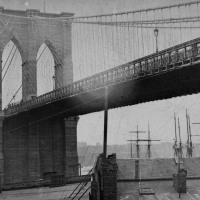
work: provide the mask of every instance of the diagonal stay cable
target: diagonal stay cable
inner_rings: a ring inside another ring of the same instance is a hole
[[[14,52],[12,57],[7,68],[5,73],[1,81],[2,83],[6,75],[12,61],[14,57],[17,50],[17,48],[16,46],[15,52]]]
[[[84,103],[82,103],[78,105],[73,107],[57,113],[44,118],[33,122],[29,123],[26,125],[21,126],[17,128],[4,132],[6,133],[11,132],[17,130],[21,129],[19,128],[24,128],[28,126],[32,125],[45,120],[55,117],[61,114],[65,113],[69,111],[80,107],[84,105],[88,105],[87,104],[97,100],[98,99],[102,98],[104,95],[100,95],[102,96],[99,96],[95,98]]]
[[[88,178],[86,177],[81,181],[83,182],[80,182],[70,195],[70,196],[66,197],[68,198],[75,198],[77,195],[84,187],[85,182],[84,181]],[[91,173],[93,169],[93,167],[88,173],[87,175],[91,175]],[[73,194],[77,194],[73,197],[72,196]],[[66,194],[64,197],[65,197],[68,195]],[[78,192],[76,193],[75,192],[78,190]],[[81,186],[80,188],[78,187]],[[86,183],[88,183],[87,181]]]
[[[74,200],[78,195],[84,188],[87,184],[88,182],[84,183],[83,183],[81,187],[75,195],[76,196],[72,197],[72,200]],[[88,190],[87,188],[86,192]],[[84,192],[83,195],[85,194]],[[89,188],[90,188],[90,187],[89,186]]]
[[[38,63],[38,59],[39,60],[46,49],[47,48],[47,44],[38,58],[37,61]]]
[[[7,105],[6,107],[8,107],[8,106],[14,98],[21,88],[22,87],[22,83],[21,85],[16,92],[10,101]],[[45,48],[44,49],[37,60],[38,61],[44,52]],[[3,173],[1,173],[0,177],[1,177],[9,170],[7,169],[8,170]],[[47,46],[46,45],[46,47],[47,47]],[[17,48],[16,47],[16,49],[17,49]]]
[[[102,98],[105,95],[100,95],[102,96],[99,96],[93,99],[86,102],[73,107],[74,108],[70,108],[66,110],[59,112],[53,115],[47,117],[43,119],[38,120],[34,122],[32,122],[26,125],[16,128],[6,132],[5,133],[20,129],[21,128],[23,128],[30,125],[34,124],[38,122],[45,121],[43,120],[49,119],[53,117],[55,117],[61,114],[66,113],[66,112],[74,109],[87,104],[95,101],[98,99]],[[151,77],[159,76],[161,74],[153,74]],[[145,80],[149,78],[149,76],[145,77],[142,80]],[[163,71],[162,74],[168,73],[168,71]],[[119,102],[123,100],[119,100],[117,101],[109,101],[112,102]],[[137,82],[141,81],[140,80],[136,80],[134,83]],[[127,84],[129,85],[134,84],[132,83]],[[103,102],[99,102],[98,104],[99,104]]]
[[[84,195],[91,187],[90,185],[85,192],[80,196],[78,200],[80,200]]]
[[[6,107],[8,107],[8,106],[12,101],[15,97],[21,88],[22,87],[22,83],[21,85],[13,96],[11,100],[9,102]],[[37,58],[37,62],[38,62],[44,52],[47,47],[47,44],[41,53],[38,59]],[[13,46],[14,48],[14,45]],[[13,49],[13,48],[12,47],[12,49]],[[12,51],[12,50],[11,49],[11,51]],[[9,63],[9,65],[10,65],[10,64]],[[3,81],[3,80],[2,79],[2,81]]]
[[[78,188],[82,183],[82,181],[74,190],[71,195],[66,198],[71,198],[71,197],[73,194]],[[90,175],[92,172],[94,168],[94,165],[89,171],[87,174],[88,175]],[[68,195],[70,188],[67,190],[66,189],[67,192],[65,196],[63,197],[66,197]],[[87,165],[88,166],[91,161],[92,157],[93,159],[94,153],[93,155],[90,159]],[[97,148],[97,147],[96,145],[94,152],[96,152]],[[63,195],[62,196],[60,200],[62,199]],[[84,180],[86,179],[85,177]],[[84,188],[83,186],[82,188]],[[63,194],[64,194],[64,193],[63,192]]]
[[[3,67],[1,71],[3,71],[5,67],[10,56],[12,52],[15,45],[13,43],[13,46],[9,54]]]
[[[13,96],[11,100],[9,102],[6,107],[10,104],[17,94],[22,87],[22,83],[21,85]]]

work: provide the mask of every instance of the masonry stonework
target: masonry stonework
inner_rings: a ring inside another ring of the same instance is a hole
[[[29,147],[28,145],[29,158],[28,156],[29,164],[29,179],[30,181],[35,180],[37,180],[41,178],[40,171],[40,146],[39,142],[40,136],[39,125],[37,122],[36,124],[32,124],[28,126],[28,137],[29,135],[28,141]],[[30,123],[34,122],[33,119],[28,122]]]
[[[0,185],[3,184],[4,180],[4,162],[3,147],[3,124],[4,116],[2,110],[0,113],[0,177],[1,175],[0,182],[1,180]]]
[[[116,161],[116,154],[114,154],[110,155],[106,158],[103,157],[103,154],[100,154],[97,160],[95,167],[94,172],[92,176],[91,189],[91,197],[89,197],[93,200],[102,200],[100,199],[109,200],[117,200],[117,175],[118,167]]]
[[[2,109],[2,81],[0,81],[0,112]],[[2,69],[2,60],[0,60],[0,69]],[[0,50],[0,58],[2,58],[2,50]],[[0,77],[2,77],[2,70],[0,70]]]
[[[22,96],[24,100],[30,100],[31,98],[31,96],[37,96],[37,76],[36,78],[37,70],[37,64],[36,60],[29,60],[22,64]]]
[[[8,23],[6,26],[6,31],[2,32],[1,37],[1,45],[0,43],[1,55],[2,58],[2,51],[10,40],[16,45],[21,55],[22,61],[22,96],[23,100],[29,100],[33,96],[37,96],[37,54],[41,45],[45,43],[53,55],[55,67],[55,88],[58,88],[73,82],[73,73],[71,35],[71,25],[72,21],[67,19],[68,18],[73,16],[73,13],[64,13],[58,14],[46,13],[42,13],[38,10],[33,9],[29,9],[25,11],[7,10],[0,6],[0,12],[4,14],[9,14],[8,16],[4,15],[5,21],[10,21],[11,19],[9,17],[11,13],[16,23]]]
[[[72,58],[72,47],[71,30],[71,21],[68,21],[66,20],[61,23],[61,27],[63,35],[63,40],[62,57],[62,61],[63,83],[61,84],[66,85],[73,82],[73,75]],[[64,13],[63,15],[65,16]]]
[[[78,174],[78,162],[77,143],[77,125],[79,118],[80,117],[71,117],[66,119],[65,120],[65,168],[65,175],[66,177],[71,176],[77,176]]]
[[[13,117],[12,119],[6,118],[4,121],[3,145],[1,145],[2,132],[0,126],[0,169],[3,174],[4,171],[4,176],[2,180],[2,183],[7,185],[17,183],[28,182],[43,179],[44,174],[51,173],[58,175],[63,175],[67,177],[71,176],[78,175],[78,166],[77,143],[77,127],[78,117],[73,117],[65,119],[60,117],[41,121],[39,121],[37,116],[28,117],[24,115],[24,118]]]
[[[29,114],[24,113],[23,117],[19,117],[15,116],[7,118],[3,121],[3,116],[0,115],[0,171],[3,175],[1,179],[3,184],[10,184],[26,182],[38,180],[43,178],[44,174],[53,173],[57,175],[63,175],[67,176],[78,175],[77,137],[77,129],[78,117],[64,119],[64,117],[56,117],[49,119],[41,120],[40,116],[33,113]],[[0,53],[1,59],[3,50],[10,40],[16,45],[20,53],[22,61],[22,97],[23,101],[28,100],[37,95],[37,56],[39,49],[44,42],[53,55],[55,67],[55,89],[73,82],[72,46],[71,35],[71,22],[68,18],[73,16],[73,13],[63,13],[59,14],[47,13],[42,13],[38,10],[33,9],[29,9],[25,11],[13,10],[7,10],[0,6],[0,12],[3,13],[4,21],[8,22],[14,19],[15,23],[7,23],[6,30],[1,33]],[[2,88],[0,84],[0,105],[2,97]],[[3,62],[0,62],[1,67]]]

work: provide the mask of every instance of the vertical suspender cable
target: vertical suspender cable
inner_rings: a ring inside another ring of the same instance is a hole
[[[134,53],[133,57],[134,61],[138,56],[136,56],[136,52],[138,52],[137,49],[136,44],[137,46],[136,40],[137,36],[136,38],[137,34],[136,36],[137,30],[137,24],[136,26],[135,22],[134,18],[135,20],[134,13],[132,13],[133,17],[132,15],[133,21],[133,46],[134,48],[133,55]]]
[[[117,46],[116,50],[117,54],[117,61],[116,65],[118,65],[119,61],[119,37],[118,28],[119,30],[118,21],[117,20],[119,15],[115,15],[116,17],[116,40]]]
[[[190,36],[192,36],[192,38],[189,38],[191,39],[189,40],[194,39],[192,28],[191,15],[191,13],[190,4],[188,5],[189,9],[190,21]]]
[[[83,25],[81,17],[79,20],[80,20],[79,24],[77,25],[79,25],[78,34],[77,32],[78,41],[79,57],[79,62],[81,66],[81,71],[80,78],[81,80],[84,76],[85,66],[85,60],[83,58],[84,45],[83,44],[83,36],[84,34],[83,29]]]
[[[155,14],[155,10],[153,10],[153,17],[156,24]],[[155,52],[156,46],[155,47],[155,42],[153,42],[153,52]],[[154,25],[154,28],[156,28],[156,25]],[[153,35],[153,37],[154,37],[154,36]]]
[[[93,43],[92,44],[94,49],[93,50],[93,54],[92,58],[94,59],[93,67],[94,69],[93,70],[94,74],[98,73],[96,71],[97,66],[96,55],[96,44],[95,40],[96,42],[95,37],[95,30],[94,32],[96,24],[95,21],[96,18],[94,17],[92,21],[93,22],[92,25],[92,33]]]
[[[149,55],[150,54],[150,50],[149,37],[149,32],[151,29],[150,28],[146,28],[147,33],[146,36],[147,41],[147,45],[144,46],[147,46],[148,52],[147,54]],[[146,20],[148,20],[148,15],[146,10]]]
[[[144,44],[143,35],[143,31],[142,22],[141,25],[141,37],[142,47],[142,51],[143,55],[140,57],[143,57],[145,55],[144,50]],[[140,21],[142,21],[142,12],[140,12]]]
[[[74,53],[77,52],[76,47],[77,46],[76,43],[76,34],[75,36],[76,32],[76,25],[77,25],[73,20],[71,24],[72,34],[71,40],[72,44],[72,54],[73,68],[73,74],[75,74],[75,71],[74,70],[78,67],[77,63],[77,59],[76,58],[77,54]],[[75,78],[74,76],[74,80],[76,80]],[[79,69],[78,71],[80,71]]]
[[[198,24],[199,18],[199,6],[198,5],[199,3],[197,1],[197,6],[196,7],[197,11],[198,21],[196,23],[196,27],[198,28],[195,28],[195,31],[197,35],[196,37],[198,37],[198,33],[199,33],[198,27],[199,23]]]
[[[166,38],[167,40],[166,36],[166,32],[165,34],[166,30],[165,25],[167,24],[164,23],[163,31],[164,33],[164,40],[163,38],[164,42],[163,48],[166,49],[167,47],[167,46],[166,43],[167,45]],[[161,17],[163,21],[164,19],[163,14],[163,10],[161,7]]]
[[[83,31],[82,30],[82,24],[81,19],[77,19],[77,41],[78,57],[78,63],[80,67],[79,79],[82,79],[83,78],[84,64],[84,60],[81,58],[83,57],[82,54],[83,49],[82,40]]]
[[[180,35],[181,39],[180,43],[184,42],[183,41],[182,36],[182,31],[181,27],[182,27],[181,23],[181,19],[179,23],[180,27]],[[181,18],[180,7],[178,5],[179,14],[179,18]]]
[[[101,29],[99,23],[98,17],[96,17],[97,27],[96,34],[97,32],[97,50],[96,54],[97,58],[97,73],[101,65],[100,60],[101,55],[100,54],[101,50],[100,52],[100,31]]]
[[[105,69],[106,71],[108,66],[109,60],[109,59],[108,55],[109,51],[107,47],[107,26],[106,21],[106,17],[107,16],[104,16],[104,20],[102,16],[102,21],[104,25],[103,27],[104,27],[103,31],[104,29],[104,35],[103,33],[104,37],[104,48],[105,54],[104,55],[105,65]]]
[[[183,41],[184,43],[187,39],[188,25],[187,19],[186,18],[186,22],[183,23],[183,24],[186,28],[184,32],[183,33]],[[184,11],[185,15],[183,15],[187,18],[187,15],[186,5],[184,5]]]
[[[77,20],[73,23],[76,23],[76,32],[74,37],[76,37],[76,49],[74,50],[75,52],[75,54],[77,54],[76,58],[77,66],[79,73],[77,73],[78,75],[77,74],[77,78],[79,81],[82,77],[82,72],[83,64],[81,60],[81,54],[80,41],[81,37],[80,39],[81,29],[81,24],[79,20],[80,19],[75,19]]]
[[[124,40],[123,25],[122,14],[119,15],[121,16],[120,23],[120,35],[122,44],[121,47],[122,54],[122,58],[123,62],[122,60],[123,64],[125,61],[125,49],[124,44],[125,46],[124,42],[125,44]],[[121,62],[120,64],[122,64]]]
[[[137,50],[138,54],[136,59],[140,58],[141,57],[140,54],[140,38],[141,34],[139,32],[139,24],[137,24],[137,32],[136,36]],[[136,18],[136,20],[137,20],[137,19]]]
[[[111,58],[110,54],[109,49],[109,47],[111,45],[108,44],[109,40],[108,33],[108,23],[106,15],[105,18],[105,22],[104,20],[105,28],[105,43],[106,55],[106,59],[105,57],[106,61],[106,70],[110,68],[110,65],[109,67]]]
[[[88,61],[87,65],[89,70],[87,76],[89,76],[93,75],[93,63],[91,61],[91,35],[92,31],[91,33],[90,28],[92,25],[91,23],[91,26],[88,22],[90,18],[86,18],[86,24],[85,22],[86,29],[85,27],[87,39],[87,47],[88,57]]]
[[[126,37],[126,31],[125,18],[125,14],[124,16],[122,15],[121,14],[122,20],[122,27],[121,25],[122,29],[123,39],[124,48],[123,53],[124,51],[124,61],[122,62],[127,62],[126,54],[127,56],[128,52],[128,50],[126,53],[126,40],[127,42]]]
[[[130,13],[130,20],[132,25],[131,26],[131,31],[132,35],[131,33],[130,36],[132,39],[132,43],[131,41],[132,47],[132,60],[136,59],[135,58],[135,45],[134,41],[135,33],[135,28],[136,30],[134,19],[134,13]]]
[[[78,66],[78,61],[77,56],[78,58],[77,40],[77,35],[76,37],[77,31],[77,24],[74,20],[72,23],[72,48],[73,46],[72,51],[72,57],[74,65],[73,70],[73,74],[76,74],[74,73],[78,74],[76,72],[75,70],[79,71],[79,73],[81,73],[80,68],[79,64]],[[78,79],[74,77],[74,80],[79,80],[79,77]]]
[[[101,16],[100,18],[100,20],[101,24],[100,22],[101,26],[100,24],[101,28],[101,34],[102,42],[101,40],[102,44],[102,48],[103,48],[101,52],[103,52],[103,57],[102,55],[103,59],[103,70],[107,69],[106,68],[105,63],[105,56],[104,43],[104,38],[103,33],[104,35],[103,31],[102,18]],[[101,61],[101,58],[100,59]],[[102,70],[101,69],[101,71],[102,71]]]
[[[193,24],[192,29],[194,35],[194,39],[199,36],[196,36],[195,23],[194,18],[192,21],[191,19],[192,23],[192,26]]]
[[[112,19],[113,16],[114,18],[115,14],[114,14],[110,16],[111,31],[111,57],[113,58],[112,67],[115,67],[115,58],[114,49],[115,51],[114,42],[114,36],[113,31],[114,27],[114,23]]]
[[[129,56],[129,61],[133,60],[132,59],[132,52],[131,43],[130,30],[129,26],[130,24],[128,16],[128,12],[127,14],[127,18],[128,30],[127,29],[128,33],[128,42]]]
[[[171,24],[169,19],[169,23],[166,25],[168,26],[167,29],[167,35],[168,37],[167,36],[168,47],[171,47],[171,40],[170,36]],[[169,17],[170,19],[170,8],[168,8]]]
[[[44,90],[46,90],[47,86],[48,82],[47,84],[48,80],[46,79],[46,75],[48,74],[48,68],[47,70],[48,65],[47,67],[48,64],[46,58],[45,60],[46,54],[46,52],[43,57],[44,66],[43,64],[43,66],[44,70],[43,68],[44,74]]]
[[[174,46],[175,45],[174,40],[173,30],[174,30],[172,26],[173,24],[174,23],[170,23],[170,31],[171,39],[170,41],[173,43],[169,46]],[[170,10],[170,22],[171,22],[172,17],[171,14],[171,8],[169,8]]]
[[[199,3],[197,3],[197,8],[198,20],[199,22],[200,18],[199,7]],[[198,28],[197,29],[197,32],[199,32],[199,28]],[[199,24],[200,26],[200,23],[196,23],[198,24],[196,25],[198,26],[197,27],[199,26],[197,25]]]
[[[85,27],[86,29],[85,24],[85,18],[83,18],[83,23],[82,24],[83,28],[83,32],[84,36],[83,35],[83,40],[82,44],[84,49],[83,53],[84,67],[84,78],[87,77],[88,65],[87,49],[86,41],[87,43],[86,38],[86,34]]]

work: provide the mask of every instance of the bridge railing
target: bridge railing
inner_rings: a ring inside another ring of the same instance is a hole
[[[182,67],[183,65],[190,64],[196,60],[197,60],[200,54],[200,38],[195,39],[161,51],[133,61],[127,63],[103,72],[89,77],[78,81],[40,96],[34,99],[16,104],[9,105],[7,109],[5,109],[5,114],[8,115],[13,114],[31,109],[49,103],[75,95],[86,92],[103,87],[121,82],[139,78],[161,72],[174,69],[178,67]]]

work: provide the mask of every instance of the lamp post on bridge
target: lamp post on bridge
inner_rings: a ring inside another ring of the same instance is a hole
[[[158,53],[158,45],[157,42],[158,44],[157,39],[159,30],[156,28],[154,30],[154,34],[156,38],[156,53]]]
[[[55,90],[55,76],[54,74],[52,78],[53,82],[53,90]]]

